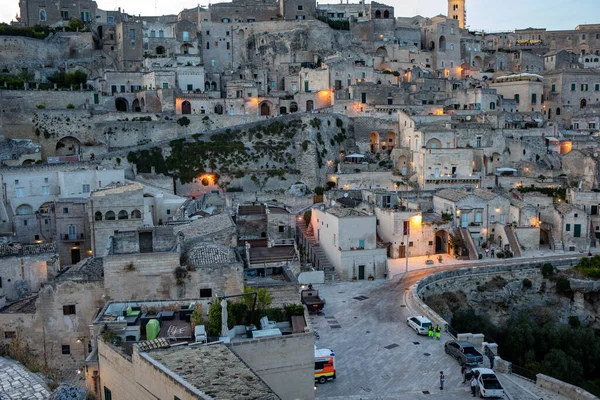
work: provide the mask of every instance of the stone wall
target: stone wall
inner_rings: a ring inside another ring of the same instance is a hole
[[[48,281],[47,261],[57,254],[47,253],[46,254],[21,256],[4,257],[0,258],[0,279],[2,283],[0,290],[0,296],[5,296],[9,302],[16,301],[33,293],[38,292],[42,284]],[[55,268],[51,262],[48,268]],[[55,275],[51,271],[50,276]]]
[[[578,387],[558,380],[549,376],[542,374],[536,374],[536,382],[537,386],[541,387],[547,390],[561,395],[569,399],[574,400],[591,400],[599,398],[586,391]]]

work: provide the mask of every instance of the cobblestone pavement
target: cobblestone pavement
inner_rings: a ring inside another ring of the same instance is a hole
[[[26,370],[22,365],[15,361],[6,358],[0,357],[0,400],[15,400],[17,399],[38,400],[48,399],[50,394],[46,386],[41,378]]]
[[[434,272],[459,266],[442,266],[433,271],[429,269],[419,270],[387,281],[335,283],[315,286],[327,302],[323,315],[311,316],[311,322],[321,338],[315,342],[318,348],[331,348],[336,354],[337,379],[316,387],[316,398],[339,399],[413,399],[430,398],[451,400],[470,398],[469,388],[463,384],[458,363],[444,352],[443,343],[451,337],[446,333],[442,333],[441,341],[433,340],[425,336],[419,336],[407,326],[406,320],[410,314],[405,301],[405,292],[418,280]],[[561,396],[548,396],[538,389],[525,392],[520,385],[512,381],[519,378],[510,375],[511,381],[506,377],[499,378],[507,384],[507,398],[512,400],[565,399]],[[443,392],[439,388],[439,371],[444,371],[446,378]]]

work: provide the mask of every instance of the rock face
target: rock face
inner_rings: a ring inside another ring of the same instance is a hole
[[[86,400],[86,394],[85,389],[78,387],[67,385],[66,384],[58,387],[50,396],[49,400]]]
[[[308,188],[305,184],[293,184],[288,191],[288,194],[299,197],[303,197],[307,192]]]
[[[556,280],[544,279],[538,269],[533,269],[486,275],[468,276],[439,281],[429,286],[427,291],[423,293],[425,302],[446,320],[451,321],[453,314],[459,310],[472,308],[476,314],[487,315],[494,324],[503,326],[511,316],[523,311],[532,311],[538,318],[567,324],[571,316],[577,316],[583,324],[587,324],[596,329],[600,329],[600,284],[595,284],[589,281],[578,281],[570,278],[572,292],[560,293],[556,291]]]

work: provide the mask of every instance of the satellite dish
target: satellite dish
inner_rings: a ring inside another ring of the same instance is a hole
[[[344,197],[347,198],[348,197],[348,193],[344,193]]]
[[[466,120],[469,121],[471,120],[471,116],[466,116]]]

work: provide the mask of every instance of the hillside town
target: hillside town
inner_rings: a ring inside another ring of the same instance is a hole
[[[553,308],[554,322],[592,331],[590,354],[600,355],[600,282],[563,272],[573,267],[600,268],[591,257],[600,252],[600,24],[580,24],[567,31],[530,28],[494,33],[469,30],[466,0],[449,0],[436,17],[398,16],[391,5],[360,0],[323,4],[310,0],[237,0],[184,9],[178,15],[130,15],[125,9],[103,10],[92,0],[20,0],[18,18],[0,29],[0,398],[21,399],[353,399],[466,398],[492,390],[486,380],[497,376],[500,395],[512,399],[593,399],[600,393],[599,366],[586,368],[577,377],[558,371],[549,360],[528,358],[522,366],[502,348],[507,339],[459,323],[455,306],[467,300],[488,311],[497,324],[507,322],[498,310],[513,307],[528,289],[540,296],[530,304]],[[464,385],[461,357],[470,345],[483,355],[482,367]],[[549,298],[554,289],[570,298]]]

